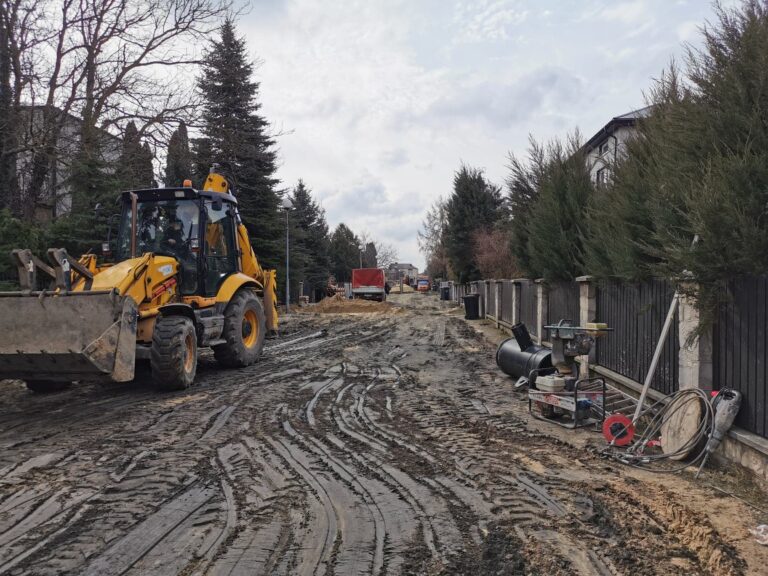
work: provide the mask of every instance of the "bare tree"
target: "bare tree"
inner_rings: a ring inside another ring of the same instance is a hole
[[[15,20],[4,10],[0,17],[9,22],[4,28],[9,31],[14,93],[17,113],[21,111],[23,102],[33,105],[31,125],[20,131],[28,141],[15,152],[29,151],[30,157],[24,165],[27,171],[20,194],[24,204],[32,212],[43,194],[55,162],[70,161],[71,141],[67,147],[67,154],[62,153],[64,131],[73,114],[81,118],[78,134],[71,135],[85,160],[100,159],[100,141],[105,133],[120,133],[130,119],[135,122],[143,139],[157,146],[163,146],[180,120],[194,127],[199,103],[195,83],[195,68],[201,57],[200,48],[232,8],[230,0],[9,0],[7,12],[15,11]],[[72,182],[62,180],[57,186],[68,187]]]
[[[375,266],[379,268],[386,268],[391,264],[397,262],[398,258],[398,253],[396,249],[393,245],[379,241],[368,231],[364,231],[359,237],[361,254],[362,258],[370,263],[375,259]]]
[[[514,257],[511,252],[510,243],[510,235],[507,231],[499,229],[489,231],[479,230],[474,233],[472,239],[472,246],[475,261],[482,278],[493,279],[511,279],[519,276],[519,271]]]
[[[398,261],[399,257],[397,250],[393,245],[386,243],[376,242],[377,257],[378,267],[382,268],[386,268]]]

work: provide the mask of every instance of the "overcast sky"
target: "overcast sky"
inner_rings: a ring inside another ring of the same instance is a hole
[[[281,161],[279,176],[287,188],[302,177],[325,209],[331,227],[343,221],[358,233],[366,231],[397,248],[401,260],[424,266],[415,238],[425,211],[436,198],[450,194],[453,175],[462,162],[484,169],[492,182],[504,183],[508,153],[524,154],[529,133],[541,140],[564,135],[578,127],[587,138],[613,117],[644,105],[644,93],[672,57],[682,58],[684,42],[699,43],[699,26],[714,14],[709,0],[358,0],[253,0],[251,11],[239,21],[239,34],[246,36],[252,56],[263,62],[257,71],[264,114],[282,136],[278,139]]]

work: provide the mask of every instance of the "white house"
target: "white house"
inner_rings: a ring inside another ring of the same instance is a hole
[[[35,202],[35,218],[39,221],[49,221],[70,211],[71,207],[71,184],[70,180],[71,164],[79,149],[82,119],[55,108],[54,112],[59,115],[62,122],[54,153],[48,160],[49,165],[42,196],[36,199],[22,198],[22,202]],[[44,106],[29,106],[21,107],[21,140],[30,144],[29,149],[17,155],[16,169],[21,191],[27,190],[31,168],[32,154],[35,144],[41,140]],[[122,139],[101,128],[96,128],[101,141],[101,153],[105,162],[112,163],[119,158],[122,148]]]
[[[410,263],[393,263],[386,269],[385,274],[387,281],[392,284],[399,283],[400,279],[405,279],[406,277],[413,280],[417,278],[418,274],[418,269]]]
[[[625,153],[627,140],[635,133],[638,120],[647,117],[650,113],[652,107],[648,106],[613,118],[585,143],[583,148],[592,180],[597,186],[606,182],[610,175],[610,167]]]

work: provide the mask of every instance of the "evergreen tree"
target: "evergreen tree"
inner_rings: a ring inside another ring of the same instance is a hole
[[[154,182],[152,162],[153,155],[147,143],[142,143],[138,130],[134,122],[130,121],[126,126],[123,137],[123,146],[118,162],[116,176],[121,188],[128,189],[150,188]]]
[[[474,257],[473,244],[473,236],[476,231],[493,228],[502,216],[502,201],[499,187],[488,182],[480,170],[463,165],[454,178],[454,190],[446,205],[446,223],[444,233],[445,250],[452,270],[459,282],[466,282],[479,279],[479,271]]]
[[[329,248],[329,234],[324,212],[313,199],[310,191],[301,179],[292,192],[293,209],[291,215],[292,219],[295,224],[295,232],[291,232],[297,240],[292,243],[297,249],[292,251],[292,269],[294,260],[298,257],[300,266],[297,280],[291,279],[292,284],[300,280],[305,282],[307,294],[316,288],[325,287],[330,273]]]
[[[538,198],[530,209],[528,221],[528,267],[535,276],[551,280],[569,280],[584,273],[584,255],[582,229],[586,207],[593,191],[589,173],[578,137],[574,134],[565,146],[558,142],[553,142],[549,147],[543,170],[538,183]]]
[[[193,186],[198,189],[202,189],[213,163],[213,154],[211,146],[211,141],[206,138],[196,138],[192,140],[192,148],[191,152],[192,158],[192,174]]]
[[[341,222],[331,235],[330,244],[330,253],[331,269],[338,282],[347,282],[351,281],[351,271],[360,266],[360,242],[357,236],[353,233],[351,229]]]
[[[538,199],[540,182],[544,167],[545,151],[543,146],[530,137],[530,145],[526,162],[510,154],[508,168],[510,172],[506,182],[508,193],[508,205],[511,217],[509,226],[510,249],[521,272],[530,277],[538,277],[537,273],[533,268],[529,252],[529,237],[528,226],[530,221],[532,209]]]
[[[376,246],[374,242],[367,242],[362,249],[362,266],[365,268],[374,268],[378,267],[377,252]]]
[[[193,179],[192,154],[190,150],[187,129],[183,120],[171,136],[168,146],[165,175],[165,186],[170,187],[182,186],[184,179]]]
[[[733,10],[718,8],[718,20],[705,28],[703,48],[689,51],[686,66],[680,71],[673,67],[656,83],[649,99],[654,108],[650,117],[640,123],[638,136],[628,144],[626,158],[615,168],[613,182],[598,194],[591,206],[587,247],[590,263],[600,275],[634,278],[657,274],[678,279],[684,275],[700,287],[695,294],[707,322],[729,278],[743,274],[762,274],[768,270],[768,114],[768,77],[765,73],[768,50],[768,5],[763,1],[747,0]],[[693,237],[698,236],[699,242],[692,248]]]
[[[280,195],[277,190],[275,141],[268,135],[268,122],[259,114],[261,106],[258,100],[259,83],[253,80],[253,64],[248,60],[245,40],[237,37],[233,21],[227,20],[222,27],[220,40],[214,40],[204,59],[198,85],[204,98],[204,136],[208,143],[198,145],[198,152],[210,150],[209,158],[229,180],[238,199],[240,212],[259,258],[266,267],[276,267],[283,257],[283,246],[279,239],[283,228],[279,211]],[[201,167],[198,161],[197,171],[200,176]]]

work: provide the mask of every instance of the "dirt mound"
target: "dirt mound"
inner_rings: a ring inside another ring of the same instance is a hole
[[[415,292],[414,288],[413,288],[405,283],[402,288],[402,293],[411,293]],[[391,293],[401,293],[399,284],[395,284],[391,289]]]
[[[323,299],[320,303],[309,307],[301,308],[302,311],[308,312],[332,314],[339,313],[359,313],[390,314],[397,313],[401,310],[388,302],[380,302],[356,299],[347,299],[340,295]]]

